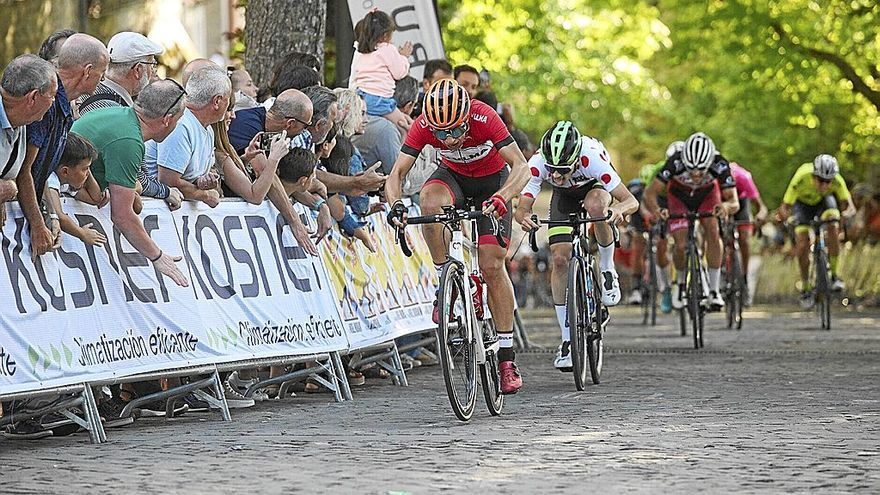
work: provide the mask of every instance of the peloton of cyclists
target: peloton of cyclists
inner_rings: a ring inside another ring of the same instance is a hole
[[[725,305],[719,291],[722,254],[722,247],[717,218],[724,218],[737,212],[739,208],[734,179],[731,174],[729,163],[717,150],[711,139],[701,131],[690,136],[685,142],[680,152],[676,150],[645,191],[645,203],[652,216],[667,219],[672,215],[700,212],[712,212],[716,216],[701,219],[709,282],[708,306],[712,310],[719,310]],[[672,304],[677,310],[684,306],[686,274],[685,265],[685,246],[688,223],[686,219],[679,218],[668,221],[669,231],[675,241],[673,263],[676,269],[676,281],[672,293]],[[663,190],[667,191],[668,209],[659,207],[658,198]]]
[[[614,265],[614,239],[610,224],[618,224],[638,209],[638,202],[623,183],[612,165],[609,154],[602,142],[589,136],[583,136],[571,121],[559,121],[543,135],[539,152],[529,160],[531,178],[523,190],[514,218],[526,232],[538,227],[531,219],[532,208],[544,181],[550,182],[553,189],[550,206],[550,220],[566,220],[570,213],[585,209],[591,217],[605,217],[610,211],[610,218],[605,222],[594,223],[594,232],[598,245],[600,270],[602,274],[602,302],[608,306],[618,305],[621,297],[618,275]],[[551,258],[551,290],[562,338],[554,364],[557,369],[571,370],[570,337],[565,306],[568,264],[571,258],[572,244],[572,227],[556,226],[548,229]]]

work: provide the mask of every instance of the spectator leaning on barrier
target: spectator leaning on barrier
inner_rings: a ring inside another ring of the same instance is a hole
[[[312,119],[312,105],[308,97],[299,90],[286,90],[278,96],[269,110],[261,106],[236,112],[236,118],[229,123],[228,137],[231,145],[237,154],[244,157],[256,174],[261,174],[267,165],[263,153],[251,156],[246,153],[249,145],[263,132],[286,132],[288,137],[302,133]],[[268,194],[270,200],[288,222],[299,245],[312,255],[317,255],[317,249],[301,220],[294,210],[278,178],[274,178]],[[316,201],[311,194],[304,192],[295,196],[298,201],[311,208],[316,208],[319,212],[319,240],[329,229],[332,224],[329,209],[320,205],[315,206]]]
[[[402,143],[402,135],[396,126],[382,116],[367,116],[367,122],[363,134],[351,136],[352,144],[356,146],[362,155],[365,163],[372,164],[381,162],[381,172],[387,175],[391,170]],[[396,82],[394,97],[399,109],[408,115],[412,112],[418,93],[419,84],[417,80],[409,75]]]
[[[139,252],[153,263],[156,268],[180,286],[189,286],[188,281],[175,264],[181,257],[172,257],[160,249],[145,230],[142,222],[134,210],[138,172],[144,156],[144,142],[150,140],[161,142],[174,130],[183,113],[187,94],[180,85],[172,80],[161,80],[152,83],[142,90],[134,107],[130,108],[121,107],[96,110],[84,116],[75,123],[73,131],[91,141],[99,156],[92,164],[92,174],[102,190],[109,187],[110,197],[111,219],[114,225]]]
[[[177,126],[165,140],[160,143],[153,141],[146,142],[145,163],[150,174],[156,176],[166,186],[180,190],[185,199],[201,201],[213,208],[219,204],[218,175],[211,170],[214,162],[214,132],[211,125],[224,119],[228,111],[231,95],[231,83],[224,70],[217,67],[204,67],[192,73],[186,85],[186,107]]]
[[[282,131],[273,138],[270,150],[265,151],[260,148],[260,139],[256,136],[251,142],[244,155],[244,159],[249,162],[259,154],[265,154],[268,158],[267,165],[259,176],[254,181],[253,169],[246,166],[229,141],[228,132],[229,123],[235,118],[235,95],[230,101],[225,119],[213,124],[215,158],[221,178],[221,186],[225,196],[239,197],[253,204],[259,204],[264,201],[276,175],[278,163],[290,150],[286,132]]]
[[[18,191],[15,180],[24,162],[27,151],[26,125],[41,119],[53,103],[57,87],[55,70],[52,64],[33,55],[22,55],[12,60],[4,70],[0,82],[0,228],[2,228],[5,212],[4,202],[13,199]]]
[[[54,172],[64,148],[67,135],[73,122],[70,100],[94,91],[97,85],[104,76],[109,60],[107,49],[100,41],[90,35],[74,34],[65,41],[61,48],[58,59],[58,87],[54,103],[40,121],[29,124],[27,133],[28,143],[27,155],[17,179],[19,202],[29,225],[32,256],[37,257],[60,245],[60,225],[51,217],[47,223],[42,214],[41,207],[46,180]],[[48,206],[46,214],[54,213]]]

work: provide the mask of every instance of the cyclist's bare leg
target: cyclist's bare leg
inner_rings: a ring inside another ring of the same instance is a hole
[[[751,229],[749,228],[739,229],[739,234],[738,243],[741,255],[743,272],[747,274],[748,270],[750,254],[750,240],[752,236]]]
[[[825,225],[826,231],[826,244],[829,256],[838,256],[840,251],[839,230],[838,223],[830,223]]]
[[[668,287],[670,280],[670,275],[669,266],[670,262],[668,252],[668,239],[664,238],[656,239],[657,251],[657,266],[660,273],[658,275],[658,288],[662,290]]]
[[[717,269],[721,267],[722,257],[722,242],[720,236],[717,218],[713,217],[708,217],[700,220],[702,228],[705,246],[705,252],[708,269]]]
[[[590,217],[605,217],[612,199],[610,194],[603,189],[593,189],[587,193],[583,201],[584,208],[588,213]],[[613,243],[613,234],[610,226],[605,222],[597,222],[592,224],[596,238],[600,246],[607,246]]]
[[[506,249],[494,244],[483,244],[478,247],[479,266],[488,288],[489,306],[498,334],[513,334],[513,321],[514,299],[513,287],[505,266]]]
[[[432,183],[434,184],[428,184],[420,191],[420,198],[421,214],[426,215],[442,213],[442,207],[453,204],[453,200],[448,190],[440,184]],[[444,228],[442,224],[426,224],[422,226],[422,233],[430,252],[433,261],[436,267],[442,264],[446,261],[449,240],[448,234],[444,234]]]
[[[567,242],[561,242],[550,245],[551,259],[551,289],[553,300],[555,305],[563,305],[566,303],[567,273],[569,263],[571,258],[572,244]]]
[[[798,261],[802,284],[805,289],[810,285],[808,277],[809,277],[809,268],[810,234],[808,230],[795,232],[795,251]]]
[[[644,275],[645,267],[645,258],[644,260],[646,245],[646,241],[643,235],[639,232],[633,232],[631,239],[632,239],[633,253],[633,271],[635,276],[639,277],[639,280]]]
[[[674,240],[673,259],[673,264],[676,270],[676,276],[678,283],[683,284],[686,279],[686,265],[685,252],[687,240],[687,229],[681,229],[671,233]]]

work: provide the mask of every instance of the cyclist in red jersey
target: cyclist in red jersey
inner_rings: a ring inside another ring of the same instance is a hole
[[[442,213],[442,206],[453,205],[463,209],[468,197],[483,205],[484,213],[498,217],[505,240],[510,236],[511,215],[508,210],[510,200],[522,190],[530,178],[527,162],[497,113],[484,103],[470,99],[466,91],[453,80],[444,79],[433,83],[426,95],[423,114],[414,121],[386,183],[385,193],[388,203],[392,205],[387,220],[393,225],[405,225],[406,209],[400,200],[402,184],[424,145],[431,145],[437,149],[442,163],[426,182],[420,193],[420,202],[423,214]],[[491,231],[489,218],[478,221],[479,247],[479,266],[488,287],[489,305],[499,336],[499,370],[502,393],[515,393],[523,384],[514,362],[513,339],[513,321],[514,297],[512,285],[505,267],[506,249],[500,246]],[[424,225],[423,234],[438,272],[447,258],[448,239],[444,238],[442,225]],[[434,322],[439,319],[435,301]]]

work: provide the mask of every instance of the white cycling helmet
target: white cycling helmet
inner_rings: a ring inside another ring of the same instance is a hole
[[[716,149],[714,144],[711,139],[702,132],[698,132],[690,136],[683,145],[682,154],[682,160],[685,166],[689,170],[706,170],[714,161],[716,153]]]
[[[813,160],[813,175],[820,178],[828,181],[833,180],[839,171],[838,163],[835,157],[827,154],[820,154]]]
[[[684,146],[684,141],[675,141],[670,144],[667,148],[666,153],[666,158],[670,158],[677,152],[681,152]]]

